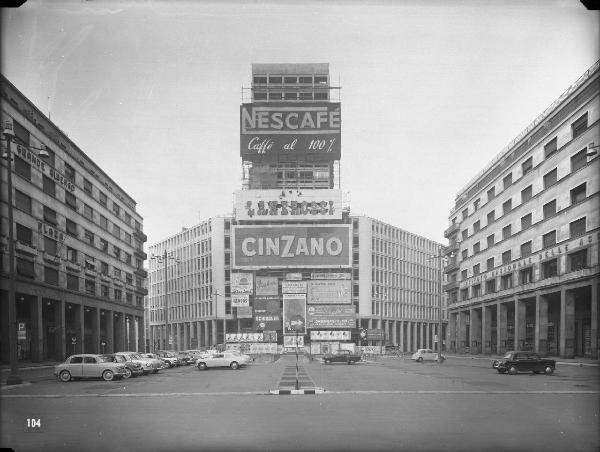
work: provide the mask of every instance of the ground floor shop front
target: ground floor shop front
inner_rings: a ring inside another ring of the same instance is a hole
[[[598,359],[598,293],[599,287],[598,277],[583,281],[532,290],[523,290],[513,293],[509,296],[495,298],[457,308],[450,308],[447,340],[449,352],[495,355],[511,350],[532,350],[543,356],[554,356],[564,358],[584,357],[594,359]]]

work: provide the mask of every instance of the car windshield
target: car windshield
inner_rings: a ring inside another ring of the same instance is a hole
[[[138,354],[133,354],[129,355],[131,358],[136,359],[143,359],[141,358],[143,357]]]
[[[511,352],[507,352],[504,356],[503,358],[508,359],[512,358],[512,354],[513,355]]]
[[[98,357],[97,356],[98,362],[116,362],[116,358],[112,356],[107,355],[103,355]]]

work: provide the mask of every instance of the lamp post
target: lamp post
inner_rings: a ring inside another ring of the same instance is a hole
[[[380,354],[384,355],[383,354],[383,346],[386,339],[385,330],[383,322],[383,317],[384,302],[387,297],[385,293],[380,294],[377,290],[375,293],[378,300],[380,300],[380,325],[382,332],[382,338],[380,346]]]
[[[438,336],[437,346],[438,350],[438,363],[442,363],[442,347],[443,341],[442,332],[443,324],[442,326],[443,304],[442,302],[443,298],[443,272],[444,264],[443,247],[439,246],[437,256],[433,255],[430,256],[429,260],[439,259],[439,301],[439,305]],[[450,259],[454,257],[454,252],[449,255]]]
[[[169,315],[168,308],[169,310],[168,299],[168,260],[171,259],[175,261],[175,263],[180,263],[179,259],[171,255],[165,249],[162,255],[152,255],[151,258],[152,260],[156,259],[158,263],[164,263],[164,272],[165,294],[164,292],[165,300],[165,310],[164,308],[165,316],[165,349],[173,349],[168,345],[175,345],[173,344],[169,344],[170,335],[169,332]]]
[[[223,296],[224,302],[224,306],[223,327],[223,344],[224,352],[226,349],[226,322],[225,303],[225,299]],[[218,332],[218,297],[222,295],[222,294],[215,290],[213,294],[216,300],[215,307],[215,317],[217,329],[217,332]],[[216,337],[217,343],[218,341],[218,333]]]
[[[13,210],[12,169],[13,156],[12,158],[12,140],[15,135],[12,120],[8,120],[3,123],[3,128],[2,133],[7,143],[6,152],[5,157],[7,161],[7,199],[8,221],[9,285],[8,311],[9,349],[10,371],[6,381],[7,385],[21,384],[22,380],[19,371],[17,352],[16,305],[15,292],[15,260]],[[43,146],[40,150],[40,157],[47,158],[49,155]]]

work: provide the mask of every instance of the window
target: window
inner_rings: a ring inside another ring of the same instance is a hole
[[[466,249],[462,250],[462,260],[463,260],[467,259],[468,255],[468,251],[469,250]]]
[[[532,164],[532,157],[530,157],[522,163],[522,170],[523,176],[525,175],[532,170],[533,165]]]
[[[31,279],[35,278],[34,262],[30,260],[17,256],[16,259],[17,269],[17,273],[21,276],[23,276]]]
[[[501,289],[504,290],[512,288],[512,273],[509,274],[501,276]]]
[[[29,164],[24,160],[20,158],[15,156],[14,161],[14,172],[18,175],[28,180],[31,180],[31,168]]]
[[[492,293],[496,292],[496,280],[495,278],[487,281],[486,282],[486,293]]]
[[[502,265],[510,263],[512,259],[512,254],[511,250],[508,250],[502,253]]]
[[[58,251],[57,245],[57,241],[52,239],[48,237],[44,237],[44,251],[49,254],[55,256],[53,255],[57,255]]]
[[[315,75],[314,78],[314,83],[317,84],[326,84],[327,82],[327,75]]]
[[[122,278],[121,277],[121,270],[118,268],[114,267],[113,270],[113,276],[118,279]]]
[[[494,257],[491,257],[487,259],[486,264],[486,268],[488,271],[493,269],[494,267]]]
[[[131,245],[132,243],[132,237],[130,233],[124,232],[124,238],[125,242]]]
[[[285,92],[284,95],[284,99],[287,100],[297,100],[297,93],[295,92]]]
[[[572,137],[573,139],[580,135],[587,129],[588,123],[588,114],[587,112],[579,118],[573,123],[572,124],[571,129],[572,127]]]
[[[68,191],[65,191],[65,203],[66,203],[68,207],[72,208],[73,210],[77,210],[77,203],[76,198],[74,194]]]
[[[487,223],[488,225],[493,223],[495,220],[495,210],[491,210],[487,215]]]
[[[78,254],[77,250],[69,247],[67,247],[67,259],[69,262],[77,264],[78,262],[77,256]]]
[[[545,248],[550,247],[556,244],[556,230],[548,232],[548,233],[543,235],[543,247]]]
[[[127,253],[124,253],[125,259],[124,257],[124,262],[129,265],[131,265],[132,258],[131,254]]]
[[[56,185],[54,181],[48,177],[44,175],[43,178],[43,192],[53,197],[57,196],[56,195]]]
[[[56,286],[58,286],[59,282],[59,274],[57,269],[50,267],[45,266],[47,267],[44,267],[44,282]]]
[[[532,197],[532,185],[529,185],[529,186],[522,190],[521,193],[521,203],[523,204],[530,200]]]
[[[133,294],[129,292],[126,292],[126,303],[131,304],[133,303]]]
[[[126,281],[127,284],[132,285],[133,283],[133,275],[130,273],[125,273]]]
[[[312,100],[313,98],[313,93],[311,92],[300,92],[299,97],[300,100]]]
[[[120,235],[121,231],[119,226],[115,224],[113,224],[112,233],[115,237],[120,238]]]
[[[556,200],[553,200],[543,205],[543,211],[544,219],[546,219],[556,214]]]
[[[586,232],[586,217],[582,218],[574,221],[569,224],[570,236],[572,238],[580,236],[585,234]]]
[[[108,230],[108,221],[106,217],[100,214],[99,217],[99,224],[103,229]]]
[[[16,223],[16,240],[20,243],[28,245],[32,245],[32,230],[18,223]]]
[[[477,221],[473,224],[474,233],[478,232],[480,229],[480,222],[479,220]]]
[[[88,294],[95,295],[96,291],[96,285],[94,280],[86,279],[85,282],[85,292]]]
[[[572,156],[570,160],[571,160],[571,172],[574,172],[583,167],[587,164],[587,148],[585,148],[580,151]]]
[[[280,76],[269,76],[269,84],[282,84],[282,77]]]
[[[509,224],[502,229],[502,234],[503,240],[510,238],[511,234],[511,225]]]
[[[568,265],[569,271],[575,271],[587,268],[587,249],[584,249],[568,255]]]
[[[575,204],[582,201],[586,198],[586,183],[584,183],[574,188],[570,191],[571,204]]]
[[[463,220],[467,218],[468,216],[468,209],[464,209],[462,212],[462,214]]]
[[[466,240],[468,237],[468,229],[467,231],[466,229],[461,232],[462,238],[464,240]]]
[[[121,251],[117,246],[113,245],[113,252],[114,256],[118,259],[120,259],[120,255]]]
[[[473,254],[479,253],[480,251],[480,243],[478,240],[473,246]]]
[[[508,173],[503,179],[503,187],[505,191],[511,184],[512,186],[512,173]]]
[[[473,297],[477,297],[481,296],[481,284],[475,284],[477,285],[473,285],[472,290],[473,288]]]
[[[298,77],[296,76],[285,76],[284,79],[284,83],[287,84],[297,84],[298,80]]]
[[[120,214],[120,210],[121,210],[119,205],[114,202],[113,201],[112,208],[113,212],[117,218]]]
[[[109,298],[109,286],[103,285],[101,285],[101,296],[104,298]]]
[[[100,261],[100,271],[102,275],[109,275],[109,268],[108,263],[104,262],[105,261]]]
[[[267,82],[267,77],[265,76],[254,76],[253,79],[253,83],[256,84],[266,84]]]
[[[554,259],[549,261],[542,263],[542,278],[548,278],[553,277],[558,275],[558,259]]]
[[[78,228],[76,223],[69,219],[66,219],[66,230],[67,234],[77,237],[78,235]]]
[[[43,211],[43,215],[44,219],[46,222],[56,226],[57,224],[56,211],[53,210],[46,206],[44,206]]]
[[[531,240],[520,245],[520,254],[521,258],[526,257],[531,255],[532,249],[532,242]]]
[[[104,192],[100,191],[99,192],[99,202],[102,206],[107,207],[107,196]]]
[[[90,220],[93,220],[93,211],[92,207],[84,203],[83,215]]]
[[[496,235],[492,234],[487,237],[487,248],[491,248],[494,244],[495,236]]]
[[[67,288],[71,290],[79,290],[79,277],[75,275],[71,274],[67,274]]]
[[[15,189],[15,208],[26,212],[30,214],[32,213],[32,207],[31,198],[27,195],[18,190]]]
[[[256,100],[267,100],[267,93],[265,92],[256,92],[256,90],[253,94],[253,99]]]
[[[477,211],[480,205],[480,198],[477,198],[474,202],[474,211]]]
[[[89,195],[92,196],[93,192],[92,184],[88,179],[84,178],[83,183],[84,187],[84,191]]]
[[[108,242],[107,240],[103,238],[99,238],[99,246],[102,251],[106,253],[108,253]]]
[[[125,209],[123,212],[124,216],[124,220],[127,225],[130,226],[131,226],[131,216]]]
[[[530,213],[522,217],[521,218],[521,229],[523,230],[529,228],[532,224],[532,214]]]
[[[555,167],[553,170],[545,174],[543,180],[544,178],[544,188],[547,189],[553,185],[557,182],[557,170]]]
[[[520,284],[527,284],[533,282],[533,267],[529,267],[519,271]]]
[[[491,188],[487,190],[487,198],[488,202],[495,198],[495,187],[491,187]]]
[[[122,291],[119,289],[114,289],[114,297],[115,301],[121,301],[122,299]]]
[[[474,276],[479,275],[480,271],[480,264],[477,264],[473,266],[473,274]]]
[[[557,151],[557,137],[555,137],[549,142],[544,146],[544,150],[545,158],[547,158]]]
[[[93,232],[90,231],[86,229],[85,231],[84,229],[84,241],[93,246],[94,244],[94,236]]]
[[[510,199],[505,202],[504,202],[502,206],[503,208],[503,215],[507,215],[512,209],[512,199]]]
[[[468,298],[468,288],[464,288],[466,289],[461,289],[461,301],[467,300]]]
[[[468,277],[468,271],[466,269],[461,271],[461,280],[466,280]]]
[[[327,100],[327,92],[325,91],[318,91],[314,93],[314,99],[317,100]]]
[[[65,177],[71,181],[71,182],[75,182],[75,169],[69,165],[70,164],[65,163]]]
[[[83,363],[83,357],[81,356],[77,357],[75,357],[71,358],[70,363],[73,364],[78,364]]]

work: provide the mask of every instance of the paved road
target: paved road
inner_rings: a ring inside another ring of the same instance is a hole
[[[2,445],[22,450],[70,448],[74,450],[212,450],[433,450],[579,450],[598,450],[600,443],[598,432],[600,385],[599,368],[560,366],[555,375],[500,375],[485,361],[448,360],[444,365],[414,363],[408,360],[387,359],[372,363],[325,366],[317,362],[303,361],[302,365],[316,385],[326,388],[325,394],[290,396],[267,395],[269,390],[276,387],[289,360],[271,364],[254,365],[238,371],[212,369],[201,373],[192,367],[165,370],[159,374],[122,381],[79,381],[68,383],[46,380],[2,393]],[[41,428],[26,429],[27,418],[41,419]]]

